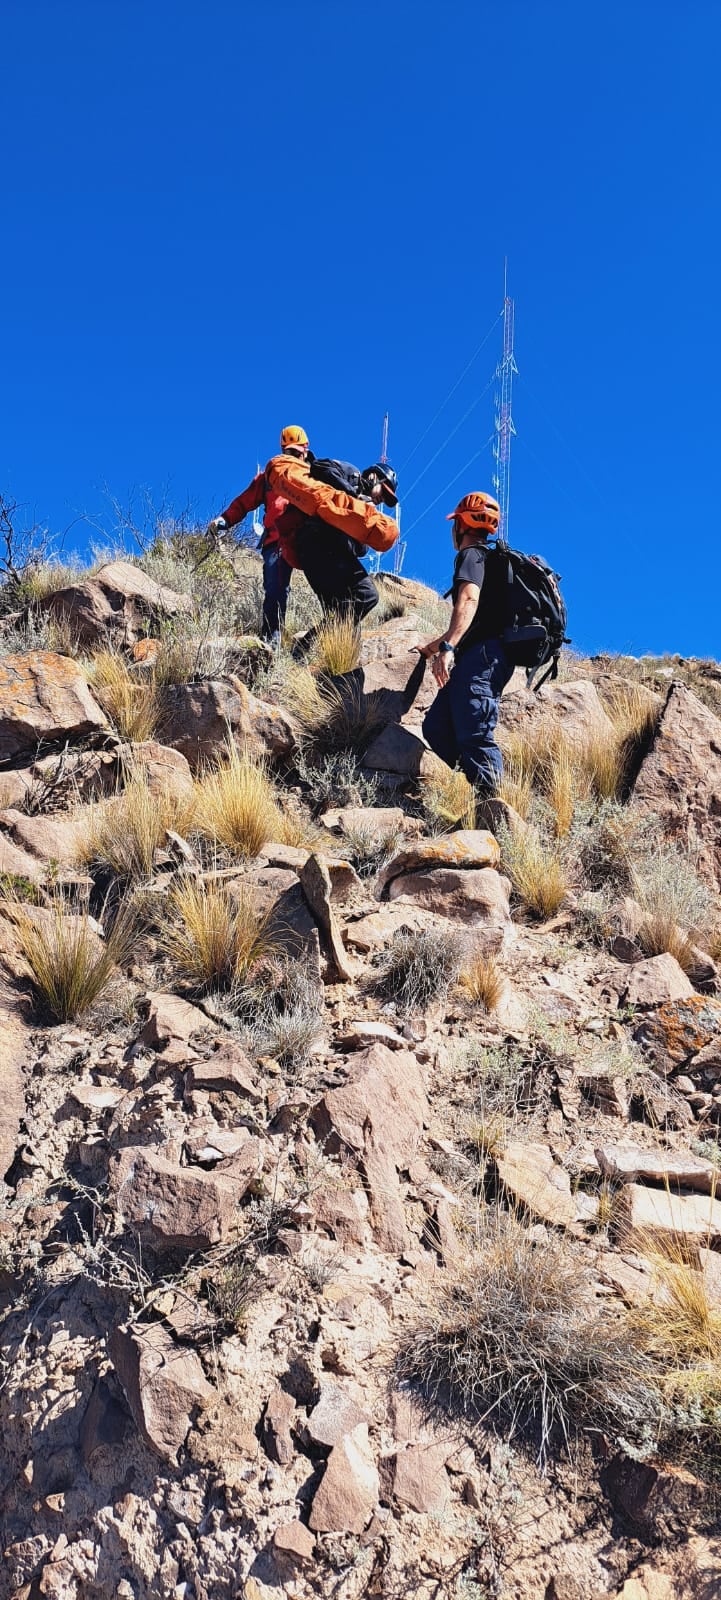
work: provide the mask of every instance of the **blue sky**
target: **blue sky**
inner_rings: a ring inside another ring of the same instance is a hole
[[[420,447],[413,448],[501,308],[504,254],[516,307],[516,384],[510,532],[513,543],[543,553],[563,574],[574,642],[581,648],[719,654],[718,583],[719,156],[721,8],[712,0],[583,4],[554,0],[448,0],[444,7],[312,0],[251,6],[238,0],[1,0],[0,45],[4,62],[0,141],[4,242],[0,258],[3,370],[0,392],[0,486],[57,530],[80,513],[108,517],[104,485],[124,502],[139,485],[210,517],[243,487],[289,420],[305,424],[316,452],[365,462],[377,455],[383,410],[390,409],[390,457],[403,471],[406,572],[446,587],[452,557],[444,513],[464,489],[490,487],[490,450],[451,482],[493,431],[492,389],[482,396],[501,346],[499,324]],[[71,548],[97,536],[81,522],[68,535]]]

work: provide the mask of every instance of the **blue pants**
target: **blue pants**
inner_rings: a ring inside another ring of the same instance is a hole
[[[502,774],[502,756],[493,736],[497,724],[500,697],[514,670],[499,640],[490,640],[468,647],[452,670],[449,683],[440,689],[424,720],[423,733],[431,749],[451,767],[460,766],[470,782],[490,791],[496,790]]]
[[[280,553],[280,544],[276,541],[264,547],[262,552],[263,560],[264,599],[262,625],[262,638],[267,639],[278,634],[285,621],[292,573],[292,569]]]

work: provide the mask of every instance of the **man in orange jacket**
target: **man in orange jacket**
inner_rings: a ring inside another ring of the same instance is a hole
[[[283,554],[283,537],[290,543],[305,519],[281,492],[269,485],[265,471],[257,475],[243,492],[235,498],[225,510],[209,524],[208,534],[215,535],[236,526],[252,511],[264,506],[263,533],[260,546],[263,559],[264,599],[261,636],[277,644],[285,619],[293,567]],[[280,439],[281,453],[304,462],[310,446],[305,429],[295,424],[282,428]]]

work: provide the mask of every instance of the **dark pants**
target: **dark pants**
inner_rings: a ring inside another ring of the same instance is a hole
[[[326,611],[338,613],[348,612],[357,623],[377,605],[379,596],[376,586],[356,555],[352,553],[352,541],[340,533],[312,519],[297,540],[300,565],[309,584]]]
[[[279,543],[275,541],[264,546],[262,553],[263,559],[264,600],[262,624],[262,638],[267,639],[278,634],[284,623],[287,609],[292,569],[280,553]]]
[[[472,646],[464,652],[451,671],[449,684],[440,689],[423,722],[423,733],[432,750],[451,767],[459,765],[470,782],[488,791],[496,790],[502,774],[502,756],[493,736],[497,724],[500,697],[514,670],[499,640],[490,640]]]

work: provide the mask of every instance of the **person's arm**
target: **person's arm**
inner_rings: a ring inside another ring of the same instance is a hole
[[[320,517],[323,521],[362,544],[382,553],[389,551],[397,541],[399,531],[396,522],[383,514],[371,503],[363,501],[310,476],[308,464],[289,456],[282,455],[272,459],[264,471],[270,487],[278,489],[297,509],[307,515]]]
[[[454,658],[453,652],[470,627],[476,614],[481,591],[479,585],[471,582],[460,582],[449,625],[444,635],[431,641],[419,651],[427,658],[433,657],[433,674],[441,687],[448,681]],[[441,650],[441,645],[450,646],[450,649]]]
[[[220,514],[220,518],[215,520],[222,521],[228,529],[238,524],[252,511],[258,509],[264,502],[266,490],[265,475],[261,473],[255,477],[247,488],[231,502],[229,506]]]

